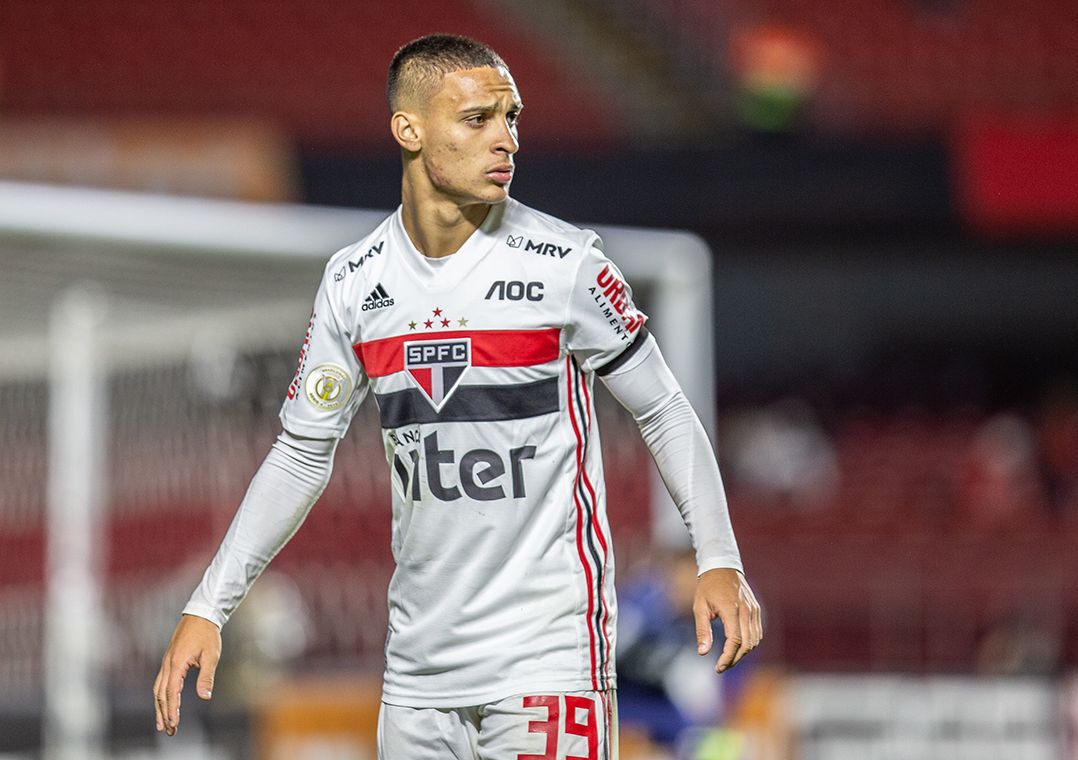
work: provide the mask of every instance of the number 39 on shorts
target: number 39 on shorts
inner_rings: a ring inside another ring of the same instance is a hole
[[[612,692],[590,692],[586,694],[559,694],[522,696],[521,702],[524,712],[535,715],[527,724],[528,733],[540,735],[534,738],[537,751],[517,754],[516,760],[613,760],[618,756],[612,747],[617,732],[613,728],[615,709]]]

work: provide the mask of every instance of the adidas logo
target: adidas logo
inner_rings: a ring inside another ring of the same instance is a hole
[[[380,282],[364,300],[361,307],[363,311],[369,311],[388,307],[394,305],[394,300],[387,292]]]

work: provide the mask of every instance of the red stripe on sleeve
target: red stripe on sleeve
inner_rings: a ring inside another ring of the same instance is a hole
[[[429,340],[433,341],[469,337],[472,342],[472,365],[483,367],[519,367],[539,365],[557,359],[560,354],[560,331],[557,327],[538,330],[520,330],[454,331],[406,334],[355,344],[352,349],[369,377],[381,377],[403,371],[403,346],[404,342]]]

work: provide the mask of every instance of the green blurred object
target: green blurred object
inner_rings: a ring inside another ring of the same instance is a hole
[[[793,88],[782,86],[773,86],[742,90],[736,94],[734,103],[735,111],[744,124],[760,131],[777,132],[785,131],[795,124],[806,98],[804,92]]]
[[[679,748],[678,756],[679,760],[742,760],[745,751],[746,741],[743,733],[735,730],[719,728],[696,730],[682,742]]]
[[[815,92],[821,75],[822,48],[811,35],[800,29],[766,25],[741,29],[734,34],[731,44],[731,67],[736,83],[734,110],[745,125],[757,130],[773,132],[787,131],[794,126]]]

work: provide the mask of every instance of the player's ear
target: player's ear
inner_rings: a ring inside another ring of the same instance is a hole
[[[391,117],[391,131],[394,138],[402,148],[410,152],[418,152],[421,146],[419,120],[416,114],[405,111],[395,111]]]

